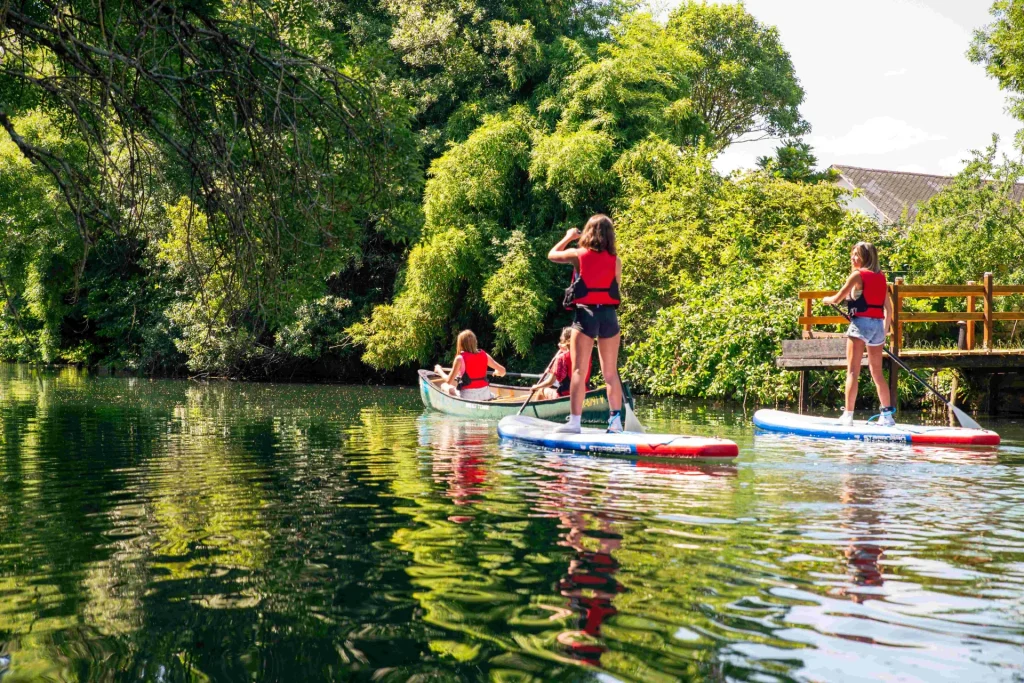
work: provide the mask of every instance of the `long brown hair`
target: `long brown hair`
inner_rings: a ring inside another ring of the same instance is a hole
[[[596,214],[587,221],[579,241],[581,247],[597,252],[607,252],[612,255],[617,255],[614,225],[611,219],[603,214]]]
[[[872,243],[871,242],[858,242],[851,250],[851,255],[856,255],[860,261],[862,268],[877,273],[881,271],[876,247]]]
[[[467,329],[460,332],[457,338],[457,354],[466,353],[478,353],[478,344],[476,336],[472,331]]]

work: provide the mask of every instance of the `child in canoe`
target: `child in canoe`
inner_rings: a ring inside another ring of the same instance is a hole
[[[542,380],[533,387],[539,390],[537,394],[537,400],[551,400],[570,395],[570,389],[572,374],[572,364],[570,346],[572,331],[572,327],[566,327],[562,330],[558,346],[558,350]],[[586,375],[586,382],[589,388],[590,378],[590,367]]]
[[[489,387],[488,368],[493,369],[496,376],[502,377],[507,370],[485,351],[479,350],[476,335],[470,330],[464,330],[457,336],[457,352],[450,371],[446,374],[440,365],[435,365],[434,372],[445,379],[440,389],[452,396],[469,400],[481,401],[492,400],[494,396]]]
[[[849,310],[850,323],[847,334],[847,366],[845,411],[839,419],[840,424],[852,425],[862,359],[866,347],[870,372],[875,384],[881,405],[878,421],[880,425],[891,426],[895,424],[893,416],[896,410],[891,405],[889,388],[882,371],[883,346],[892,321],[892,305],[888,292],[886,277],[880,268],[876,247],[869,242],[859,242],[853,247],[850,258],[852,271],[844,285],[834,296],[823,299],[826,305],[836,305],[845,300]]]

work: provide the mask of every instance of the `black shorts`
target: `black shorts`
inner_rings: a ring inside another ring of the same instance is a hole
[[[576,305],[572,327],[590,338],[603,339],[614,337],[620,333],[620,329],[618,321],[616,308],[612,306],[598,306]]]

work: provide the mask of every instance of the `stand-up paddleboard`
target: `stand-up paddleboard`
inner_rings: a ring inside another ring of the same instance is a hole
[[[556,450],[672,458],[711,459],[730,459],[738,456],[738,447],[734,442],[723,439],[667,434],[646,434],[631,432],[611,434],[599,429],[583,428],[580,434],[567,434],[553,432],[559,424],[527,416],[507,416],[498,423],[498,433],[501,438],[535,445]]]
[[[753,418],[755,426],[762,430],[814,438],[855,440],[869,442],[904,443],[919,445],[999,445],[1000,436],[993,431],[951,427],[897,424],[889,427],[879,425],[875,422],[855,421],[852,426],[840,426],[837,419],[810,416],[769,409],[755,411]]]

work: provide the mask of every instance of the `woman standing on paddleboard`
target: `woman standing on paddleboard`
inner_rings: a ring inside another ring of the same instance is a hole
[[[849,309],[850,323],[847,334],[847,369],[845,411],[838,421],[844,425],[852,425],[862,359],[866,346],[870,372],[875,384],[881,405],[878,421],[880,425],[891,426],[895,424],[893,417],[895,410],[891,405],[889,389],[882,371],[883,346],[892,321],[892,305],[888,292],[886,277],[880,270],[876,246],[867,242],[859,242],[853,248],[850,256],[852,271],[845,284],[834,296],[822,300],[827,305],[836,305],[845,300]]]
[[[572,375],[570,387],[570,415],[567,423],[554,430],[563,433],[579,433],[588,371],[591,366],[591,356],[596,338],[602,373],[606,383],[610,413],[607,431],[614,433],[623,431],[621,414],[623,394],[617,368],[620,332],[616,309],[620,301],[619,290],[623,263],[617,255],[613,222],[606,215],[596,214],[589,219],[582,232],[573,227],[549,252],[548,257],[552,262],[572,264],[577,275],[566,294],[565,305],[575,311],[570,344]],[[575,248],[568,248],[577,239],[580,245]]]

